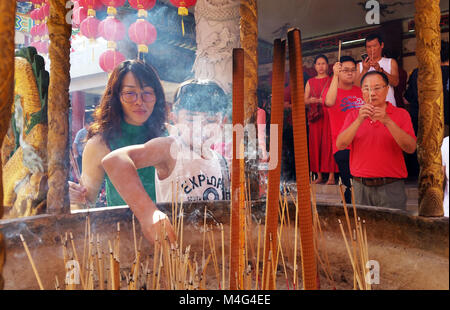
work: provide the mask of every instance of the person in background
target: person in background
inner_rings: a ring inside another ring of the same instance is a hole
[[[324,102],[328,110],[332,137],[332,145],[333,155],[339,169],[339,173],[343,184],[346,186],[345,195],[345,199],[347,203],[351,203],[351,177],[349,165],[349,156],[350,152],[348,148],[338,150],[336,146],[336,140],[346,117],[351,111],[359,108],[364,103],[361,90],[358,86],[354,85],[354,77],[356,73],[356,62],[351,56],[342,56],[339,62],[336,62],[332,69],[334,73],[329,88],[324,90]]]
[[[444,104],[444,136],[449,136],[449,42],[441,40],[441,49],[440,53],[441,65],[442,80],[443,86]],[[411,74],[408,80],[408,86],[406,91],[404,97],[408,106],[409,113],[410,113],[416,135],[417,135],[418,127],[419,108],[417,83],[418,75],[418,68],[415,68]]]
[[[305,104],[309,107],[307,115],[309,126],[309,159],[311,172],[317,173],[317,179],[312,182],[321,184],[323,180],[322,173],[328,173],[327,185],[335,184],[335,177],[334,173],[338,171],[337,166],[333,157],[330,125],[328,112],[323,105],[323,96],[325,89],[330,86],[331,78],[328,74],[328,58],[322,54],[315,57],[314,62],[315,69],[318,74],[314,77],[309,79],[306,84],[304,96],[305,98]]]
[[[90,116],[91,115],[86,115],[84,126],[76,133],[73,144],[72,145],[72,150],[74,157],[77,162],[80,172],[82,169],[82,156],[84,148],[86,143],[86,139],[88,132],[89,125],[92,120]]]
[[[405,109],[394,107],[387,99],[389,81],[385,73],[374,71],[366,73],[362,78],[361,83],[365,103],[357,110],[352,110],[347,116],[336,143],[338,149],[343,150],[350,147],[350,171],[355,181],[353,185],[354,189],[355,201],[358,204],[401,209],[406,209],[406,203],[407,199],[405,189],[404,180],[407,176],[407,171],[404,159],[403,152],[412,153],[416,150],[416,139],[409,114]]]
[[[399,78],[398,65],[395,59],[383,57],[384,42],[381,36],[375,33],[367,35],[365,42],[367,57],[360,62],[358,66],[358,71],[355,77],[355,85],[360,86],[361,77],[370,71],[374,71],[383,72],[388,77],[389,85],[387,99],[393,106],[397,106],[395,98],[394,87],[398,86],[399,82]]]
[[[445,137],[442,144],[441,149],[443,168],[444,178],[445,176],[444,185],[444,198],[443,203],[444,215],[445,217],[449,217],[449,137]]]

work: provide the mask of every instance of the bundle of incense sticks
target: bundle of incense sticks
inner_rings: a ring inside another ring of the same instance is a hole
[[[339,218],[338,222],[341,232],[354,274],[354,289],[367,290],[371,290],[371,285],[365,281],[365,276],[369,270],[366,265],[369,260],[369,256],[367,239],[366,224],[365,220],[362,220],[357,214],[353,189],[352,185],[351,190],[353,213],[353,228],[350,220],[344,194],[344,186],[339,178],[339,188],[344,210],[347,229],[346,233],[342,222]],[[352,242],[348,242],[349,239]]]

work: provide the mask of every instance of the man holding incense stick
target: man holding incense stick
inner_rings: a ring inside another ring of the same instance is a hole
[[[399,78],[398,65],[395,59],[383,57],[384,42],[381,36],[373,32],[366,37],[365,44],[367,55],[358,65],[358,70],[355,79],[355,84],[360,86],[361,77],[366,73],[372,71],[382,72],[388,77],[388,90],[387,99],[393,106],[397,106],[395,98],[394,89],[399,83]]]
[[[354,185],[355,202],[359,204],[401,209],[406,209],[406,198],[404,180],[407,176],[407,171],[404,159],[403,152],[411,154],[416,150],[416,140],[410,116],[405,109],[394,107],[387,99],[389,78],[382,72],[373,71],[365,74],[361,80],[362,90],[365,103],[360,109],[351,111],[346,118],[336,142],[337,148],[341,150],[350,147],[350,170],[354,180]]]
[[[346,188],[344,195],[347,203],[351,203],[351,177],[349,165],[349,149],[338,150],[336,146],[336,140],[342,126],[346,117],[350,111],[357,109],[363,104],[361,89],[353,84],[356,71],[356,62],[351,56],[342,56],[339,63],[337,61],[333,68],[334,74],[329,87],[324,92],[325,104],[328,109],[332,138],[332,147],[333,155],[338,166],[341,179]]]

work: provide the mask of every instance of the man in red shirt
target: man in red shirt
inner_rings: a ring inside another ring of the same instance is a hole
[[[338,150],[336,146],[336,139],[344,123],[346,116],[353,110],[358,110],[359,106],[363,104],[362,94],[361,89],[353,84],[356,73],[356,62],[351,56],[342,56],[339,63],[337,61],[333,68],[334,74],[329,88],[324,91],[325,105],[328,109],[332,138],[332,147],[335,160],[338,166],[342,182],[346,186],[345,199],[347,203],[351,203],[351,190],[349,160],[349,149]]]
[[[354,186],[355,200],[358,204],[378,206],[401,209],[406,209],[406,196],[404,184],[404,180],[407,176],[407,171],[404,159],[403,152],[412,154],[416,149],[416,139],[409,114],[406,110],[395,107],[390,103],[386,101],[388,90],[388,78],[384,73],[374,71],[366,73],[362,78],[361,83],[365,104],[357,111],[351,111],[345,121],[336,143],[338,149],[343,150],[350,146],[350,170],[355,181]]]

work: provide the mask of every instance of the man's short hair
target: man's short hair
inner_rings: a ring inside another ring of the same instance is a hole
[[[367,46],[367,42],[372,40],[377,39],[380,45],[384,42],[384,41],[381,36],[381,35],[376,33],[372,33],[368,35],[365,40],[365,46]]]
[[[341,56],[340,60],[338,61],[341,63],[347,62],[349,61],[354,63],[356,67],[356,63],[357,64],[354,58],[350,56],[344,55],[346,56]]]
[[[389,81],[387,76],[384,72],[374,71],[369,71],[362,76],[361,81],[361,87],[366,77],[373,75],[377,75],[381,76],[386,84],[387,85],[389,85]]]
[[[188,80],[180,85],[176,92],[174,100],[174,108],[176,112],[182,109],[188,110],[194,112],[205,112],[210,114],[221,113],[226,113],[228,104],[229,98],[218,84],[212,81],[208,81]]]
[[[442,64],[443,63],[449,61],[449,42],[447,41],[441,40],[441,48],[440,55]]]

